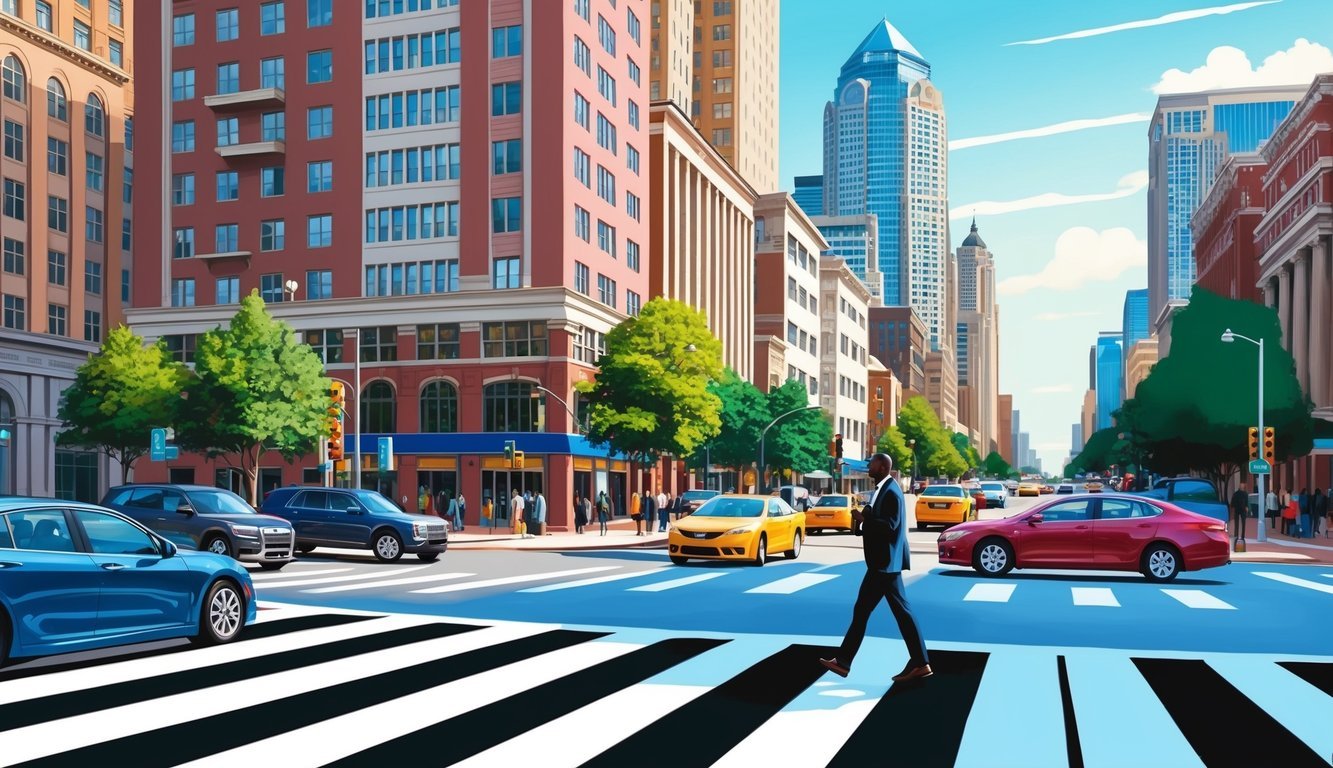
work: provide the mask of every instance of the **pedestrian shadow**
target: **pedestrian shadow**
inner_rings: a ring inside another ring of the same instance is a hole
[[[1038,581],[1103,583],[1112,584],[1142,584],[1146,586],[1159,587],[1176,585],[1197,586],[1224,586],[1232,584],[1232,582],[1192,578],[1178,578],[1169,582],[1151,582],[1138,574],[1126,573],[1122,576],[1092,573],[1088,575],[1037,573],[1021,573],[1012,571],[1002,577],[992,577],[979,574],[972,570],[956,569],[934,571],[934,575],[984,583],[1000,578],[1007,582],[1014,581],[1040,582]]]

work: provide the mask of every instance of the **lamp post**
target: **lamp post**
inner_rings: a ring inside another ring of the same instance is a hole
[[[909,446],[911,450],[912,456],[911,479],[914,485],[917,475],[917,461],[915,449],[916,441],[915,439],[909,439]]]
[[[808,405],[785,412],[773,419],[761,432],[761,437],[759,443],[759,460],[757,486],[760,494],[765,493],[765,440],[767,431],[781,420],[794,414],[809,410],[821,410],[822,406],[814,405]]]
[[[360,343],[361,332],[359,327],[355,329],[356,341],[354,352],[354,385],[356,408],[353,448],[354,465],[352,469],[353,483],[352,488],[361,489],[361,473],[362,469],[361,448],[361,406],[360,402],[361,390]]]
[[[579,430],[582,434],[586,434],[588,430],[586,425],[579,421],[579,417],[567,401],[561,398],[551,390],[540,385],[532,384],[533,390],[530,397],[535,400],[539,398],[538,391],[545,393],[549,397],[555,399],[571,416],[576,430]]]
[[[1237,338],[1258,346],[1258,433],[1261,437],[1264,433],[1264,340],[1261,338],[1257,340],[1238,334],[1227,328],[1220,338],[1223,343],[1233,343]],[[1257,477],[1258,506],[1259,506],[1257,521],[1258,532],[1257,539],[1261,543],[1266,541],[1265,517],[1266,513],[1266,483],[1267,473],[1259,473]],[[1241,516],[1238,546],[1244,542],[1245,517]]]

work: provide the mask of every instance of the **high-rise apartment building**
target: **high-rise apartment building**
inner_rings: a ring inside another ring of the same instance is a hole
[[[0,123],[3,127],[3,153],[0,157],[3,206],[0,215],[0,428],[11,434],[7,446],[0,446],[0,493],[97,501],[111,479],[111,464],[97,453],[56,447],[60,393],[72,382],[77,368],[94,352],[108,330],[120,324],[129,281],[135,146],[131,51],[134,43],[133,2],[0,2]],[[138,141],[151,155],[156,145]]]
[[[957,336],[956,357],[960,400],[959,411],[967,416],[961,420],[976,433],[978,451],[984,456],[997,447],[999,380],[999,336],[993,258],[973,221],[970,232],[957,250],[958,278]]]
[[[768,391],[791,379],[796,379],[806,386],[812,404],[817,404],[820,373],[820,253],[828,248],[818,230],[789,194],[780,192],[760,196],[754,207],[755,219],[755,334],[757,346],[753,381],[761,390]],[[762,356],[758,350],[771,347],[770,339],[777,339],[781,356]]]
[[[694,72],[693,68],[695,0],[653,0],[650,7],[652,36],[650,66],[649,98],[653,101],[668,100],[675,102],[687,116],[692,113]]]
[[[196,335],[229,319],[240,296],[255,290],[323,356],[329,376],[349,383],[348,458],[341,480],[414,501],[416,487],[465,492],[475,505],[489,498],[503,520],[512,490],[542,490],[550,500],[603,489],[622,499],[631,485],[629,467],[576,435],[581,404],[572,387],[592,377],[608,330],[647,302],[649,67],[651,42],[648,0],[366,2],[185,0],[140,9],[138,31],[148,53],[139,57],[140,142],[155,150],[141,158],[137,206],[134,327],[149,338],[164,337],[179,359],[190,360]],[[260,488],[318,479],[313,455],[291,466],[268,454],[261,461]],[[182,461],[172,476],[229,486],[235,480],[222,465]],[[379,474],[373,461],[378,436],[395,437],[396,471]],[[511,469],[502,456],[506,439],[528,456],[523,469]],[[568,526],[566,506],[552,504],[551,525]]]
[[[932,350],[950,354],[954,340],[957,293],[950,287],[955,273],[950,269],[951,255],[948,214],[947,175],[947,138],[943,99],[938,89],[928,81],[920,80],[911,85],[906,105],[906,154],[903,161],[906,184],[904,214],[906,221],[904,242],[907,282],[900,290],[906,295],[906,303],[916,308],[927,326]]]

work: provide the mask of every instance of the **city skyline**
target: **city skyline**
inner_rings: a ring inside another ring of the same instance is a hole
[[[1309,82],[1317,72],[1333,70],[1333,34],[1311,34],[1333,19],[1333,8],[1307,0],[1205,7],[1134,0],[1115,7],[1074,10],[1045,1],[1015,9],[968,2],[895,8],[887,18],[931,64],[931,80],[948,96],[951,248],[958,245],[973,214],[995,251],[998,301],[1007,308],[1001,342],[1000,391],[1014,393],[1014,408],[1030,410],[1023,427],[1048,468],[1068,457],[1070,417],[1078,414],[1085,388],[1081,353],[1100,331],[1119,328],[1125,291],[1146,288],[1148,123],[1160,93]],[[795,177],[820,173],[819,110],[844,59],[885,11],[868,2],[848,3],[836,17],[811,4],[789,0],[782,5],[781,181],[791,191]]]

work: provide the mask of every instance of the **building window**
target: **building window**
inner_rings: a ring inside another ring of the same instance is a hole
[[[460,63],[461,57],[461,31],[457,27],[429,32],[366,40],[364,74],[375,74]]]
[[[16,330],[26,330],[26,305],[25,298],[4,294],[2,298],[3,310],[3,327]]]
[[[172,153],[192,152],[195,148],[195,122],[190,120],[172,123]]]
[[[306,274],[306,296],[308,300],[324,300],[333,298],[332,280],[332,270],[308,270]]]
[[[239,251],[238,236],[239,229],[238,224],[232,223],[215,225],[215,240],[214,253],[231,253]]]
[[[507,381],[486,385],[483,389],[483,432],[538,432],[544,420],[543,399],[531,397],[534,390],[529,382]]]
[[[311,140],[332,137],[333,129],[333,106],[319,106],[308,108],[307,113],[307,138]]]
[[[260,88],[272,88],[281,90],[285,89],[285,59],[281,57],[274,57],[261,60]]]
[[[640,154],[638,150],[631,145],[627,144],[627,168],[637,176],[640,172]]]
[[[266,303],[270,304],[283,302],[285,297],[285,287],[282,273],[268,273],[260,275],[260,285],[259,290],[260,298]]]
[[[712,130],[712,142],[714,146],[724,147],[732,145],[732,130],[729,128],[720,128]]]
[[[576,14],[582,18],[585,22],[590,21],[590,0],[574,0],[574,9]]]
[[[590,242],[591,234],[590,215],[588,211],[575,204],[574,227],[575,233],[578,237],[586,242]]]
[[[713,115],[714,119],[732,119],[732,102],[713,103]]]
[[[360,340],[359,345],[361,362],[389,362],[398,360],[397,349],[397,326],[376,327],[362,328],[359,333]]]
[[[367,243],[454,237],[458,236],[459,216],[459,202],[448,202],[366,210],[365,238]]]
[[[67,336],[67,317],[68,309],[64,306],[53,304],[48,304],[48,327],[47,332],[52,335],[63,336]]]
[[[520,197],[509,197],[492,199],[493,234],[516,232],[521,231],[521,213],[522,209]]]
[[[547,355],[547,328],[544,321],[510,321],[506,322],[482,323],[483,357],[543,357]]]
[[[68,172],[68,143],[48,136],[48,172],[61,176],[66,176]]]
[[[285,247],[285,221],[281,219],[261,221],[261,251],[265,252],[281,250]]]
[[[167,335],[163,337],[168,352],[174,360],[184,363],[190,363],[194,361],[197,337],[193,334]]]
[[[419,431],[425,433],[449,433],[456,432],[458,427],[458,399],[456,387],[448,381],[436,380],[428,383],[422,390],[420,398],[420,414]]]
[[[173,16],[173,46],[181,46],[192,45],[195,40],[195,15],[191,13]]]
[[[173,279],[171,285],[171,307],[190,307],[195,306],[195,281],[191,278],[185,279]]]
[[[364,388],[360,408],[362,431],[370,433],[390,433],[395,431],[396,415],[396,401],[393,388],[387,381],[378,380],[370,383]]]
[[[454,122],[458,121],[460,106],[460,86],[444,86],[436,88],[392,93],[366,97],[365,101],[366,131]]]
[[[713,66],[716,68],[733,67],[733,51],[730,49],[723,49],[713,51]]]
[[[86,167],[85,180],[86,186],[89,190],[101,194],[104,190],[104,157],[88,151],[86,154]]]
[[[598,88],[599,94],[609,102],[611,106],[615,107],[617,103],[616,90],[616,80],[605,69],[600,66],[598,68]]]
[[[456,323],[417,326],[417,360],[435,360],[458,359],[461,353],[460,344],[460,326]]]
[[[628,100],[628,118],[630,126],[636,130],[640,128],[640,112],[638,104],[632,100]]]
[[[100,312],[92,310],[84,310],[84,340],[90,342],[97,343],[101,343],[101,330],[102,324]]]
[[[307,247],[314,248],[327,247],[331,246],[332,232],[332,214],[321,214],[307,217]]]
[[[48,228],[54,231],[68,234],[69,223],[68,200],[55,196],[48,196]]]
[[[598,233],[598,248],[612,257],[616,258],[616,228],[599,219],[597,227]]]
[[[588,266],[580,262],[575,261],[575,290],[586,296],[590,294],[590,270]]]
[[[573,52],[574,64],[588,76],[591,77],[591,53],[589,48],[579,36],[574,36]]]
[[[493,142],[493,174],[498,175],[521,172],[522,168],[522,143],[520,139],[505,140]]]
[[[500,116],[518,114],[521,110],[521,81],[492,84],[492,116]]]
[[[733,92],[733,83],[732,78],[715,78],[712,83],[713,87],[713,93],[718,94],[728,94]]]
[[[20,162],[24,162],[26,154],[25,149],[25,132],[23,124],[8,120],[4,120],[4,140],[3,153],[5,157]]]
[[[598,21],[598,31],[599,41],[603,49],[614,58],[616,55],[616,34],[614,30],[604,17],[599,14]]]
[[[366,153],[365,186],[369,188],[455,179],[459,178],[460,158],[459,144],[442,144]]]
[[[26,75],[21,63],[14,55],[5,56],[3,63],[0,67],[0,75],[3,81],[3,97],[21,103],[26,103]]]
[[[85,229],[86,241],[89,243],[104,243],[104,215],[102,210],[91,206],[85,206],[86,225]]]
[[[591,188],[590,173],[591,160],[589,155],[580,149],[575,147],[573,151],[573,158],[574,176],[578,180],[587,188]]]
[[[224,171],[216,173],[216,201],[221,202],[238,200],[239,195],[238,171]]]
[[[173,258],[188,258],[193,256],[195,251],[195,232],[193,227],[185,227],[174,229],[174,243]]]
[[[333,0],[307,0],[307,26],[310,28],[328,26],[332,24],[333,9]]]
[[[239,33],[239,24],[238,9],[233,8],[216,11],[216,41],[221,42],[230,41],[238,39]]]
[[[123,28],[123,4],[122,0],[109,0],[108,7],[108,17],[109,23],[115,26]]]
[[[119,41],[113,39],[108,41],[109,51],[109,60],[115,66],[123,68],[124,59],[123,50],[123,44]]]
[[[307,83],[312,84],[331,82],[332,78],[332,50],[322,50],[307,53]]]
[[[269,112],[261,114],[261,140],[279,142],[285,141],[285,112]]]
[[[574,118],[576,122],[587,131],[591,131],[590,122],[590,103],[580,93],[574,92]]]
[[[308,330],[303,333],[305,341],[326,365],[330,364],[341,363],[343,359],[344,334],[342,330]]]
[[[580,334],[578,328],[571,332],[573,352],[572,357],[576,360],[593,365],[597,364],[606,351],[605,335],[589,328],[583,327]],[[579,421],[585,421],[581,417]]]
[[[173,71],[172,76],[172,101],[184,101],[194,98],[195,78],[195,71],[191,69]]]
[[[721,24],[719,25],[714,25],[712,31],[712,37],[713,41],[726,41],[731,39],[731,24]]]
[[[68,262],[67,255],[62,252],[54,250],[48,250],[48,282],[53,285],[60,286],[65,286],[67,279],[67,266]]]
[[[639,19],[632,9],[627,9],[627,29],[629,35],[636,45],[641,45],[641,25]]]
[[[177,206],[191,205],[195,203],[195,177],[193,173],[173,174],[172,181],[172,205]]]
[[[509,257],[507,258],[494,258],[493,263],[493,289],[509,289],[521,287],[520,280],[520,257]]]
[[[68,107],[67,96],[63,86],[56,78],[49,78],[47,84],[47,111],[49,116],[61,122],[68,122]]]
[[[628,59],[628,74],[631,81],[637,86],[641,84],[641,70],[638,64],[632,59]]]
[[[502,58],[522,55],[522,25],[513,25],[493,29],[492,42],[493,58]]]
[[[307,189],[308,193],[328,192],[332,190],[332,161],[327,160],[307,163]]]
[[[637,221],[641,221],[641,201],[639,197],[632,193],[627,193],[626,199],[627,203],[627,212],[631,218]]]
[[[616,127],[604,115],[599,112],[597,119],[597,141],[599,146],[610,151],[614,155],[618,153],[618,147]]]
[[[458,259],[440,260],[372,265],[365,268],[365,293],[366,297],[427,294],[453,292],[458,290]]]
[[[58,448],[54,450],[55,476],[55,498],[91,503],[95,503],[98,497],[100,484],[98,464],[99,456],[96,452],[80,451]]]
[[[5,273],[23,275],[25,271],[25,260],[26,244],[22,241],[6,237],[3,240],[3,261],[0,265]]]
[[[271,2],[260,4],[260,18],[261,22],[260,29],[261,35],[273,35],[283,33],[285,29],[285,3],[280,0],[276,2]]]
[[[36,4],[36,21],[39,28],[49,33],[53,32],[52,13],[52,7],[49,3],[39,0]],[[116,0],[117,6],[120,0]]]
[[[614,207],[617,200],[614,175],[603,166],[598,164],[598,196],[602,199],[610,204]]]
[[[632,240],[626,240],[626,263],[629,268],[636,272],[640,271],[641,252],[639,244]]]
[[[3,196],[3,215],[21,221],[26,220],[26,189],[22,183],[4,177],[3,182],[4,187]]]
[[[616,282],[604,275],[598,274],[598,281],[599,301],[612,308],[617,307],[617,297],[616,293],[617,287]]]
[[[234,117],[219,119],[217,122],[217,146],[221,147],[230,146],[239,143],[239,123],[238,118]]]
[[[285,168],[279,166],[261,168],[261,197],[268,197],[281,196],[285,194]]]
[[[217,70],[217,94],[228,94],[237,93],[240,88],[239,83],[240,79],[239,74],[239,63],[235,62],[231,62],[218,65]]]
[[[216,304],[222,305],[239,303],[240,298],[239,291],[239,277],[235,276],[229,276],[216,279]]]
[[[104,137],[106,120],[104,107],[99,97],[94,94],[90,94],[84,108],[85,114],[85,132],[96,137]]]

